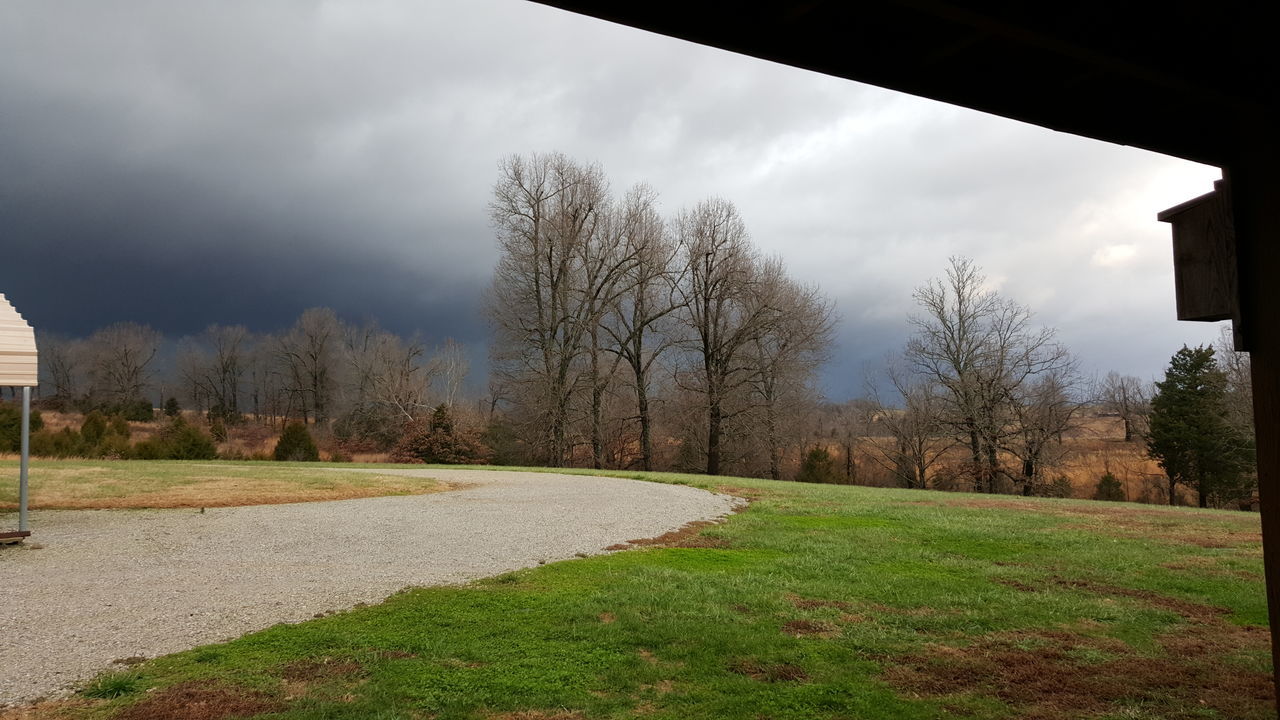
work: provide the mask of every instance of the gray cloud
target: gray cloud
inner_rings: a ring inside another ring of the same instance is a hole
[[[462,2],[46,3],[33,0],[0,6],[0,229],[5,255],[0,286],[39,327],[78,334],[122,318],[149,322],[172,334],[190,333],[210,322],[245,322],[260,330],[283,326],[305,307],[324,303],[348,318],[376,317],[395,330],[484,343],[479,306],[495,254],[485,208],[498,159],[507,153],[553,150],[602,163],[619,190],[644,180],[658,189],[669,212],[713,193],[737,202],[760,245],[836,299],[842,318],[838,354],[825,373],[827,392],[837,398],[861,391],[863,366],[878,363],[906,337],[911,288],[942,271],[950,254],[970,255],[986,268],[995,287],[1034,308],[1092,368],[1153,376],[1181,343],[1208,341],[1217,328],[1174,323],[1168,229],[1154,222],[1154,212],[1206,190],[1217,171],[1127,148],[1111,146],[599,22],[518,0]]]

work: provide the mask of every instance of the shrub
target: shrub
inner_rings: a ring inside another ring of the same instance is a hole
[[[319,455],[318,448],[304,424],[295,421],[286,426],[276,446],[274,453],[274,459],[278,461],[319,461]]]
[[[112,434],[122,438],[127,439],[131,436],[131,430],[127,420],[122,416],[117,414],[111,417],[109,421],[107,430],[109,434]]]
[[[1093,497],[1095,500],[1110,501],[1123,501],[1126,499],[1123,484],[1109,472],[1101,477],[1098,483]]]
[[[7,403],[0,403],[0,451],[7,452],[20,452],[21,446],[21,431],[22,411],[20,406]],[[42,429],[44,425],[43,420],[39,412],[33,409],[30,413],[29,424],[33,444],[35,434]]]
[[[168,447],[168,459],[183,460],[211,460],[217,458],[217,449],[212,439],[199,428],[193,425],[175,420],[164,439]]]
[[[456,428],[447,405],[440,405],[433,412],[429,421],[425,423],[419,420],[407,425],[404,433],[393,449],[391,455],[392,462],[447,464],[484,464],[490,452],[475,432]]]
[[[140,442],[133,446],[131,454],[138,459],[209,460],[217,458],[217,450],[211,438],[199,428],[187,423],[180,417],[175,417],[171,423],[150,439]]]
[[[166,416],[172,418],[177,417],[181,411],[181,407],[176,397],[169,397],[164,404],[163,411]]]
[[[838,483],[842,478],[842,474],[836,466],[835,460],[825,447],[814,447],[808,451],[803,460],[795,481],[799,482],[822,483]]]
[[[86,415],[81,423],[80,434],[87,448],[92,448],[98,445],[107,431],[107,422],[105,416],[97,410],[93,410]]]
[[[83,442],[78,431],[68,428],[55,432],[46,430],[31,434],[31,454],[42,457],[57,458],[82,457],[86,455],[83,448]]]

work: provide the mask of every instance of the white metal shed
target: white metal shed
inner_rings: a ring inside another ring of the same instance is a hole
[[[19,526],[17,531],[0,531],[0,541],[20,539],[29,535],[28,522],[28,476],[30,433],[30,410],[31,388],[38,386],[38,357],[34,330],[0,292],[0,387],[22,387],[21,452],[19,487]]]

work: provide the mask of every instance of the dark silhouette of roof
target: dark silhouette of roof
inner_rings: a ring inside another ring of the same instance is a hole
[[[537,0],[548,5],[740,53],[960,105],[1055,129],[1216,165],[1228,165],[1244,151],[1239,140],[1242,124],[1275,123],[1278,113],[1276,32],[1262,16],[1267,3],[1174,1],[1164,3],[1086,0],[1075,2],[951,2],[928,0],[779,2],[635,0]]]

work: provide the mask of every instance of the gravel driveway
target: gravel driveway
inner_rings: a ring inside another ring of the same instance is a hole
[[[122,658],[161,655],[229,639],[282,622],[295,622],[364,602],[377,602],[405,587],[456,583],[586,553],[600,553],[607,546],[630,539],[656,536],[695,520],[716,518],[732,511],[738,500],[692,488],[612,478],[466,470],[378,470],[382,473],[421,474],[462,487],[436,494],[279,505],[193,510],[42,511],[32,514],[33,535],[27,547],[0,547],[0,706],[61,694]]]

